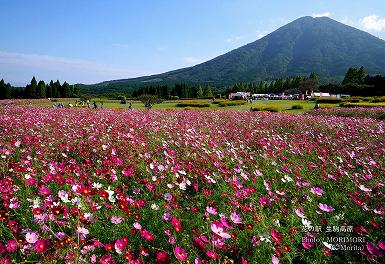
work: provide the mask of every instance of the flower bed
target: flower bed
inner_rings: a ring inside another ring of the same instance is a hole
[[[385,250],[385,195],[384,191],[385,155],[385,122],[372,119],[345,118],[332,116],[294,115],[262,112],[220,111],[120,111],[69,108],[63,109],[22,106],[8,106],[0,108],[0,262],[5,263],[26,261],[52,263],[57,259],[70,263],[175,263],[179,262],[200,263],[248,263],[309,262],[320,261],[326,263],[372,261],[383,262]],[[346,246],[356,247],[347,251]]]

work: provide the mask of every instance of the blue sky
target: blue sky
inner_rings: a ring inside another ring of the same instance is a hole
[[[16,85],[25,85],[34,74],[38,79],[48,80],[53,79],[66,80],[72,83],[94,83],[107,80],[133,77],[164,72],[197,64],[253,41],[302,16],[327,16],[349,25],[365,30],[378,37],[385,39],[385,0],[318,0],[274,0],[270,1],[254,0],[32,0],[0,0],[0,77]]]

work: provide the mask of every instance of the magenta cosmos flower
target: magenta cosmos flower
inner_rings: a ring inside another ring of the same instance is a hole
[[[184,249],[180,247],[176,247],[174,250],[175,257],[179,260],[185,262],[187,261],[188,257],[188,256]]]
[[[115,249],[118,254],[122,254],[122,252],[125,248],[127,245],[127,244],[126,240],[122,239],[120,239],[116,241],[115,245]]]
[[[261,197],[259,200],[259,204],[260,203],[262,207],[266,207],[270,205],[271,204],[271,200],[265,197]]]
[[[379,257],[383,255],[383,251],[382,253],[381,251],[375,244],[371,242],[367,242],[366,245],[366,247],[370,254],[372,254],[374,256]]]
[[[36,252],[39,252],[40,253],[44,251],[48,248],[49,244],[49,242],[45,240],[38,240],[35,244],[35,248]]]
[[[322,210],[322,211],[329,212],[333,212],[335,209],[332,207],[326,204],[319,203],[318,206],[318,208]]]

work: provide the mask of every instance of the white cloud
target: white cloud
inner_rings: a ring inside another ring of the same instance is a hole
[[[323,17],[329,17],[333,14],[332,13],[328,11],[329,12],[320,13],[316,13],[312,14],[313,19],[314,18]]]
[[[360,18],[360,23],[364,30],[373,31],[378,32],[385,31],[385,18],[383,19],[382,19],[376,15],[372,14],[374,15],[367,16],[361,19]]]
[[[13,82],[29,81],[32,76],[48,81],[52,79],[54,80],[58,79],[62,81],[66,80],[72,83],[94,83],[114,79],[128,78],[150,74],[151,73],[142,71],[125,68],[126,67],[107,64],[102,64],[80,59],[60,57],[38,54],[31,54],[11,52],[4,52],[0,51],[0,71],[4,77]]]
[[[192,57],[185,57],[184,56],[183,61],[186,63],[190,65],[193,65],[198,64],[204,62],[204,60],[198,58]]]

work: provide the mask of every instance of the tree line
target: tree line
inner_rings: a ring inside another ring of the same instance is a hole
[[[385,76],[379,75],[367,75],[364,67],[362,65],[360,68],[350,67],[346,73],[345,77],[341,84],[332,84],[332,83],[321,85],[319,89],[326,92],[334,93],[349,94],[353,96],[385,96]]]
[[[78,97],[80,93],[79,88],[75,85],[71,85],[66,82],[65,81],[62,85],[58,79],[55,83],[52,79],[49,84],[47,84],[41,80],[38,83],[35,77],[33,77],[30,83],[23,87],[14,87],[7,83],[7,85],[3,79],[0,82],[0,99],[25,98],[29,99],[48,98],[71,98]]]
[[[138,88],[130,95],[133,97],[139,97],[146,94],[155,95],[159,98],[165,99],[188,98],[207,98],[218,97],[225,92],[225,94],[234,93],[240,91],[254,93],[278,93],[285,92],[294,94],[295,93],[303,93],[307,90],[309,91],[319,86],[319,81],[317,76],[315,73],[311,73],[308,77],[297,76],[285,79],[283,78],[271,81],[251,82],[250,83],[240,82],[233,85],[226,86],[225,89],[212,88],[209,84],[199,84],[197,85],[184,83],[176,84],[171,88],[168,84],[144,86]]]
[[[322,91],[334,94],[349,94],[353,96],[381,96],[385,95],[385,76],[379,75],[367,75],[364,67],[354,68],[356,67],[349,67],[342,82],[338,83],[321,84],[316,73],[312,73],[308,76],[297,76],[286,78],[281,78],[269,81],[251,82],[240,82],[224,87],[224,89],[213,88],[209,85],[177,84],[171,89],[169,85],[147,86],[138,88],[133,92],[132,96],[137,97],[143,94],[152,94],[165,99],[171,98],[176,95],[179,98],[202,98],[216,96],[225,90],[225,94],[233,93],[238,91],[249,92],[252,94],[280,93],[291,94],[298,94]]]
[[[167,85],[155,85],[141,87],[137,89],[132,93],[132,97],[138,97],[142,95],[148,94],[155,95],[162,99],[183,98],[212,98],[214,95],[211,86],[208,84],[203,87],[201,84],[197,85],[191,85],[183,83],[181,84],[175,84],[172,88]]]

